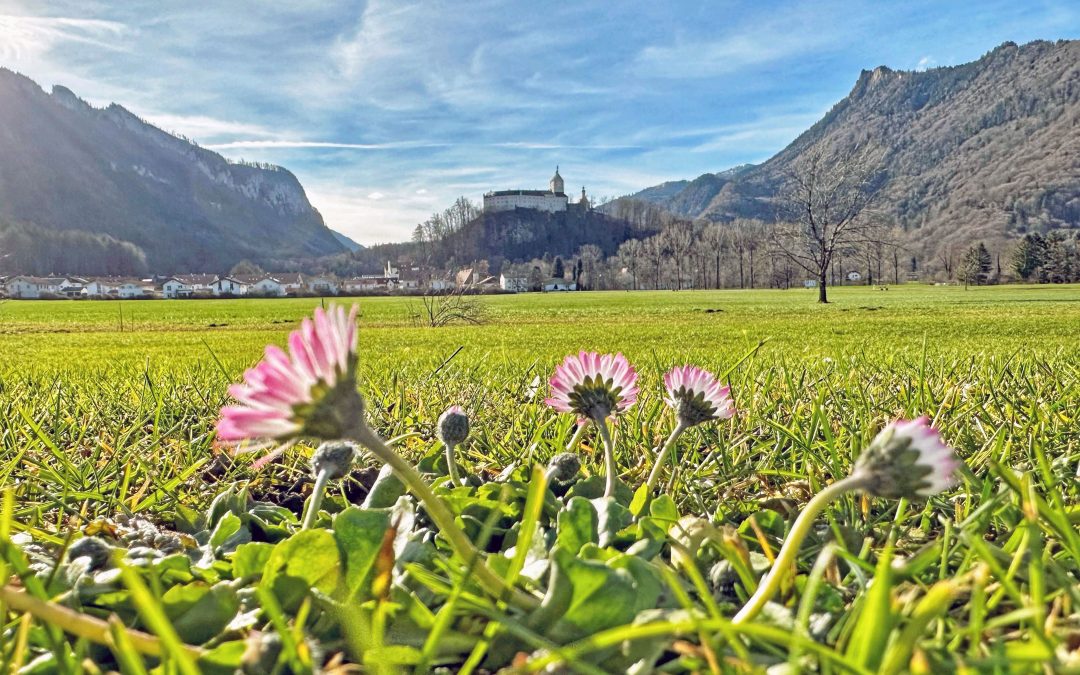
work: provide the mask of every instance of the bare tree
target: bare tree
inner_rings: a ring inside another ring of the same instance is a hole
[[[869,207],[877,192],[877,177],[882,153],[873,149],[857,146],[843,150],[831,150],[819,145],[805,152],[802,158],[788,169],[785,183],[777,199],[779,224],[772,229],[772,242],[777,250],[814,277],[818,283],[818,302],[828,303],[826,283],[834,255],[845,248],[860,247],[875,240],[881,222],[869,213]]]
[[[654,289],[659,289],[662,281],[662,266],[667,253],[665,242],[659,234],[646,239],[643,243],[644,255],[648,260],[653,269],[653,273]]]
[[[676,290],[682,290],[683,271],[689,253],[694,242],[693,228],[690,222],[680,221],[673,224],[661,233],[667,249],[675,265],[675,272]]]
[[[713,288],[721,289],[721,263],[723,254],[727,249],[730,235],[725,225],[718,223],[711,223],[702,231],[701,242],[710,255],[710,262],[715,264]]]
[[[463,323],[476,325],[484,323],[486,319],[486,308],[471,285],[457,288],[445,293],[429,292],[421,297],[419,306],[411,304],[410,310],[414,324],[436,328],[455,323]]]
[[[632,279],[632,286],[633,290],[638,290],[638,267],[642,260],[643,256],[644,247],[641,241],[637,239],[629,239],[620,245],[617,255],[620,263],[630,272]]]

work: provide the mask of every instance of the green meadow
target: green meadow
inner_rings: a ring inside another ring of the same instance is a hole
[[[772,553],[807,495],[847,473],[859,451],[888,420],[927,414],[968,465],[957,488],[922,504],[850,497],[837,501],[799,557],[799,584],[817,583],[813,597],[789,587],[780,602],[793,612],[784,634],[724,633],[725,601],[706,596],[694,575],[687,579],[681,611],[712,616],[713,639],[698,631],[660,631],[667,643],[684,638],[717,649],[728,672],[749,672],[776,663],[829,672],[919,671],[1043,672],[1077,666],[1080,595],[1080,286],[835,288],[823,307],[805,290],[566,293],[483,297],[485,324],[432,329],[414,324],[415,299],[361,297],[359,384],[373,425],[413,462],[439,457],[432,424],[447,405],[462,404],[473,419],[473,435],[458,451],[464,472],[489,477],[511,467],[544,463],[569,443],[574,421],[545,407],[546,380],[561,357],[581,349],[623,352],[641,373],[641,400],[615,426],[619,477],[633,490],[651,469],[651,452],[672,428],[671,414],[663,402],[661,375],[672,366],[692,363],[723,375],[739,411],[735,419],[690,430],[681,441],[667,483],[680,514],[700,516],[729,531],[755,559]],[[311,447],[302,444],[262,473],[216,446],[211,429],[229,385],[258,360],[265,344],[279,344],[320,299],[191,301],[9,301],[0,303],[0,483],[12,497],[0,525],[49,546],[61,546],[87,525],[127,513],[164,524],[205,508],[227,484],[248,485],[254,497],[298,511]],[[554,660],[546,637],[521,637],[524,653],[546,644],[549,651],[529,662],[539,669],[552,660],[605,669],[599,638],[637,640],[628,623],[575,635],[573,649]],[[661,659],[671,673],[714,668],[715,652],[684,648]],[[602,471],[600,440],[587,433],[580,448],[586,476]],[[330,516],[356,502],[349,484],[333,489],[324,506]],[[509,610],[499,604],[479,613],[495,624],[516,626]],[[831,564],[815,577],[811,570],[829,538]],[[822,630],[811,630],[811,615],[833,614]],[[893,573],[876,587],[868,581],[891,563]],[[456,655],[424,658],[457,668]],[[11,648],[0,647],[0,665],[16,658]],[[867,634],[878,648],[874,654],[857,644]]]

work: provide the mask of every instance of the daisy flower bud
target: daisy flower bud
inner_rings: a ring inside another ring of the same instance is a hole
[[[549,482],[554,483],[564,484],[574,479],[580,470],[581,466],[581,462],[579,458],[576,454],[569,452],[564,452],[556,455],[549,462],[546,473]]]
[[[437,435],[442,442],[447,445],[458,445],[468,437],[470,430],[470,423],[468,417],[460,406],[455,405],[448,408],[439,418],[437,424]]]
[[[570,355],[559,365],[550,381],[552,395],[545,402],[557,411],[575,413],[580,417],[596,421],[602,421],[612,414],[625,411],[636,402],[638,391],[636,384],[637,375],[635,370],[621,353],[613,355],[582,351],[577,355]]]
[[[330,479],[338,479],[348,475],[357,454],[355,445],[346,441],[333,441],[324,443],[318,448],[312,458],[311,463],[313,474],[317,476],[325,471]]]
[[[675,367],[664,375],[666,394],[665,402],[676,411],[680,423],[687,428],[713,420],[732,418],[735,411],[734,405],[730,397],[730,387],[722,386],[711,372],[692,366]]]
[[[78,539],[67,548],[67,556],[70,561],[80,557],[87,557],[89,561],[89,570],[98,570],[109,563],[114,548],[100,538],[93,536],[89,536]]]
[[[852,476],[860,479],[863,490],[874,496],[889,498],[925,498],[940,493],[954,483],[961,463],[954,450],[943,442],[939,432],[931,426],[929,418],[924,416],[913,421],[897,420],[886,426],[858,458]]]
[[[244,374],[244,383],[230,386],[229,393],[239,404],[223,407],[217,426],[217,438],[224,441],[261,440],[255,449],[273,443],[288,443],[301,436],[331,440],[344,437],[355,424],[362,423],[363,402],[356,390],[355,377],[357,337],[356,318],[358,307],[354,305],[348,314],[342,307],[331,306],[328,312],[318,307],[311,319],[304,319],[299,329],[293,331],[288,338],[289,353],[273,345],[267,346],[263,360]],[[281,447],[262,463],[280,453]]]

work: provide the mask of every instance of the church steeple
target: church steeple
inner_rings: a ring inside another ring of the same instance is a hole
[[[564,193],[564,181],[560,174],[557,165],[556,172],[549,182],[549,187],[550,191],[556,194],[560,194]]]
[[[586,190],[584,185],[581,191],[581,196],[579,204],[580,204],[582,208],[588,210],[590,206],[590,203],[586,195]]]

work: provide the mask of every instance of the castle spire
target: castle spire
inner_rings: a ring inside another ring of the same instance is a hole
[[[559,172],[559,168],[557,165],[556,171],[549,183],[550,192],[557,194],[564,194],[564,182]]]

